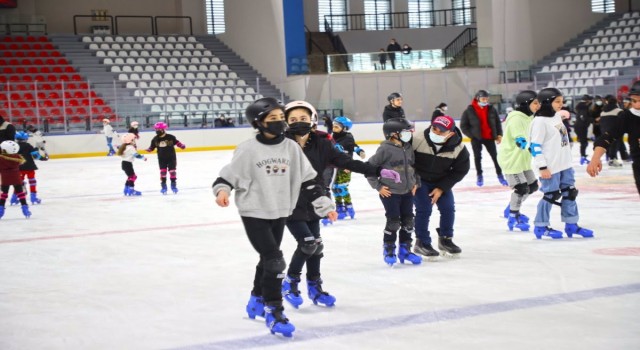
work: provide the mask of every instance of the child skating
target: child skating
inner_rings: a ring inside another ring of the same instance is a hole
[[[23,214],[28,219],[31,215],[26,199],[26,194],[24,191],[19,168],[20,164],[24,163],[24,159],[18,153],[20,146],[14,141],[7,140],[0,143],[0,219],[5,215],[5,205],[8,198],[8,191],[12,185],[20,203]]]
[[[140,196],[141,192],[135,190],[135,182],[137,178],[133,166],[134,159],[142,159],[147,162],[147,158],[137,152],[136,143],[136,134],[128,133],[122,137],[122,144],[118,147],[117,155],[122,157],[121,167],[127,176],[124,189],[124,196]]]
[[[108,148],[108,151],[107,156],[113,156],[116,152],[113,146],[113,139],[117,137],[117,133],[110,124],[110,119],[106,118],[102,120],[103,124],[103,130],[100,132],[104,134],[104,135],[106,139],[106,143]]]
[[[332,188],[338,214],[338,219],[341,220],[348,216],[352,219],[356,217],[348,187],[351,180],[351,170],[338,168],[334,179],[334,183]],[[364,151],[356,143],[353,136],[349,131],[353,124],[349,118],[342,116],[335,118],[333,122],[333,137],[335,141],[335,147],[352,158],[354,153],[358,154],[363,160],[366,156]]]
[[[37,195],[37,180],[35,174],[38,168],[33,159],[42,160],[43,158],[39,151],[35,149],[32,145],[28,143],[29,135],[23,131],[16,132],[16,139],[19,146],[19,153],[25,161],[20,167],[21,178],[23,181],[23,186],[26,195],[26,185],[25,178],[28,179],[29,185],[29,191],[31,204],[40,204],[41,200]],[[11,200],[11,205],[18,204],[19,202],[15,192]]]
[[[158,161],[160,170],[161,192],[163,195],[167,193],[167,171],[169,174],[171,185],[171,189],[174,194],[178,193],[176,168],[177,164],[175,146],[185,150],[186,146],[183,144],[173,135],[166,133],[167,124],[163,122],[157,122],[154,126],[156,135],[152,140],[147,152],[153,152],[157,147],[158,153]]]

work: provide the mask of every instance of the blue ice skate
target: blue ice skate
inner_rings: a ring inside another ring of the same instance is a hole
[[[510,204],[508,204],[503,213],[504,217],[508,219],[510,214]],[[519,213],[520,217],[521,220],[526,223],[529,223],[529,217],[521,213]]]
[[[269,303],[264,307],[265,313],[265,323],[268,328],[272,334],[280,333],[285,337],[292,337],[293,333],[295,330],[295,326],[289,322],[284,313],[284,309],[280,301],[275,303]]]
[[[347,204],[345,207],[346,212],[352,220],[355,216],[355,211],[352,204]]]
[[[41,199],[37,198],[37,193],[33,192],[30,193],[30,198],[31,204],[41,204]]]
[[[167,193],[167,187],[166,183],[161,183],[161,194],[166,195]]]
[[[16,194],[14,193],[11,198],[10,200],[10,204],[11,206],[20,204],[20,202]]]
[[[559,239],[563,238],[562,232],[554,229],[548,226],[535,226],[534,231],[534,233],[537,239],[541,239],[543,237],[549,237],[553,239]]]
[[[481,175],[477,175],[477,181],[476,183],[478,187],[482,187],[484,184],[483,176]]]
[[[324,227],[325,226],[331,225],[334,223],[328,218],[326,217],[321,220],[321,221]]]
[[[141,192],[135,190],[134,187],[130,186],[126,186],[125,189],[125,196],[141,196]]]
[[[389,265],[389,266],[393,266],[397,261],[397,259],[395,251],[396,246],[392,243],[385,243],[383,246],[383,256],[385,263]]]
[[[514,227],[524,232],[525,231],[529,231],[530,225],[526,222],[523,219],[521,214],[517,213],[511,213],[508,219],[507,226],[508,224],[509,231],[513,231]]]
[[[246,311],[250,319],[255,319],[256,316],[265,318],[265,306],[262,297],[251,294],[250,298],[246,307]]]
[[[421,264],[423,258],[411,252],[411,244],[409,243],[401,243],[398,249],[398,254],[397,256],[401,264],[404,264],[404,261],[407,260],[412,263],[412,264],[417,265]]]
[[[343,220],[347,215],[346,207],[342,204],[337,204],[336,207],[336,211],[338,215],[338,220]]]
[[[111,156],[115,155],[115,150],[111,149],[108,153],[107,156]]]
[[[501,185],[504,186],[508,186],[508,183],[502,174],[500,174],[499,176],[498,174],[498,179]]]
[[[0,217],[1,219],[4,215],[5,211],[5,207],[0,207]]]
[[[28,219],[32,214],[29,210],[29,206],[27,205],[22,205],[21,208],[24,216]]]
[[[586,165],[584,164],[588,165],[590,162],[587,158],[586,156],[582,156],[580,160],[580,165]]]
[[[171,189],[174,194],[177,194],[178,193],[178,189],[176,184],[177,183],[173,182],[171,184]]]
[[[300,282],[301,281],[299,277],[293,277],[289,275],[285,275],[287,276],[283,279],[282,289],[281,289],[283,297],[286,301],[290,303],[293,307],[297,309],[303,303],[303,299],[301,295],[298,287]]]
[[[336,298],[327,292],[323,291],[322,286],[323,280],[319,278],[315,280],[307,280],[308,294],[309,298],[312,300],[315,305],[322,304],[328,307],[333,307],[335,304]]]
[[[566,223],[565,226],[565,232],[570,239],[575,234],[580,235],[584,238],[594,238],[593,231],[591,230],[580,227],[576,224],[572,224]]]

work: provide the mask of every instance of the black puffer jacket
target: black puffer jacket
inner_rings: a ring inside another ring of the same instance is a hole
[[[316,181],[320,184],[324,183],[322,176],[324,169],[332,165],[338,168],[347,169],[357,173],[361,173],[368,177],[379,176],[382,168],[374,166],[364,162],[353,159],[346,154],[337,150],[329,139],[318,136],[315,132],[311,132],[303,150],[308,159],[317,173]],[[309,200],[301,196],[298,201],[293,213],[287,220],[302,220],[306,221],[318,219]],[[291,135],[286,136],[295,140],[295,136]]]
[[[385,121],[385,123],[388,119],[395,118],[405,118],[405,114],[403,108],[401,107],[394,107],[389,104],[385,106],[383,113],[383,121]]]

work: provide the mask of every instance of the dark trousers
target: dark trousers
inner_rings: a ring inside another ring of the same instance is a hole
[[[640,195],[640,161],[636,160],[634,160],[632,164],[632,167],[635,181],[638,192]]]
[[[385,209],[385,214],[387,221],[392,220],[398,220],[402,223],[405,223],[407,220],[412,219],[414,215],[413,210],[413,196],[411,192],[404,194],[393,194],[388,197],[379,196]],[[404,229],[404,224],[399,231],[400,236],[398,241],[401,243],[411,243],[411,232]],[[396,239],[396,231],[391,234],[385,233],[383,239],[384,243],[395,243]]]
[[[133,162],[123,161],[121,163],[121,167],[127,176],[127,179],[125,183],[125,186],[134,187],[135,183],[136,175],[133,166]]]
[[[306,243],[316,242],[317,244],[322,242],[320,235],[320,221],[318,220],[305,221],[301,220],[287,220],[286,225],[298,243],[298,247],[294,252],[287,272],[290,276],[299,278],[306,262],[307,268],[306,278],[312,280],[317,280],[320,276],[320,261],[323,256],[323,253],[310,255],[306,254],[301,251],[300,246]]]
[[[575,132],[579,142],[580,142],[580,153],[581,157],[586,157],[586,150],[588,146],[588,142],[589,142],[587,135],[588,135],[588,125],[576,124],[575,123],[574,130]]]
[[[26,194],[24,190],[22,183],[17,185],[13,185],[14,189],[14,193],[18,198],[20,202],[21,205],[27,205],[26,198]],[[7,199],[8,199],[8,193],[11,186],[12,185],[1,185],[0,188],[1,193],[0,196],[0,207],[4,207]]]
[[[265,263],[269,264],[273,261],[279,259],[284,259],[280,246],[282,240],[286,218],[281,218],[269,220],[250,217],[241,217],[247,236],[252,246],[259,254],[260,258],[256,268],[252,293],[253,295],[262,296],[265,302],[276,302],[282,300],[281,291],[281,286],[284,271],[270,271],[270,268],[265,269]]]
[[[417,189],[414,200],[416,210],[415,227],[417,237],[422,243],[429,244],[432,242],[429,230],[429,223],[433,208],[429,194],[436,187],[435,184],[421,181],[421,186]],[[453,227],[455,219],[455,202],[452,190],[444,192],[436,203],[440,214],[440,220],[439,235],[446,237],[453,237]]]
[[[493,161],[496,171],[496,175],[502,175],[502,171],[498,163],[497,158],[497,151],[496,144],[494,140],[489,140],[483,139],[481,140],[473,138],[472,137],[471,141],[477,175],[482,175],[483,173],[481,162],[482,160],[482,147],[484,146],[490,155]]]

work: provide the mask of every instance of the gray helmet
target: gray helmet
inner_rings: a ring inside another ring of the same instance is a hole
[[[537,98],[540,102],[542,104],[551,104],[555,98],[559,97],[557,96],[562,96],[562,94],[558,89],[554,88],[544,88],[538,93]]]
[[[387,98],[389,102],[397,98],[401,98],[402,96],[401,94],[397,92],[392,92],[394,93],[389,94]]]
[[[392,118],[383,123],[383,130],[384,136],[388,139],[392,135],[400,132],[405,130],[409,130],[413,129],[413,125],[407,119],[403,118]]]
[[[488,97],[490,96],[489,92],[485,90],[478,90],[478,91],[475,96],[475,98]]]
[[[255,127],[255,123],[259,122],[265,117],[274,109],[282,109],[284,112],[284,107],[277,99],[270,97],[265,97],[255,101],[246,108],[245,114],[248,121]]]

